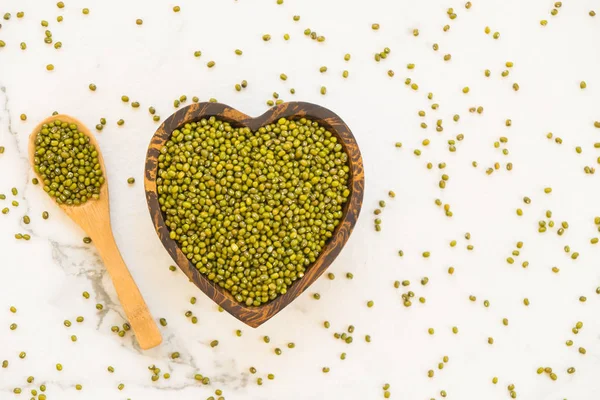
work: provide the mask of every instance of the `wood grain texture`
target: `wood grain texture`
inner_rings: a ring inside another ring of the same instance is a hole
[[[201,103],[193,104],[176,112],[164,121],[153,136],[147,154],[144,183],[149,211],[157,233],[162,243],[181,270],[210,298],[233,316],[251,327],[258,327],[278,313],[305,290],[322,274],[338,255],[349,238],[360,212],[364,189],[364,174],[361,153],[353,135],[347,125],[335,113],[317,105],[301,102],[291,102],[276,106],[257,118],[252,118],[226,105],[218,103]],[[255,131],[262,126],[275,122],[282,117],[293,119],[304,117],[317,122],[337,137],[349,157],[350,181],[350,196],[343,209],[343,218],[315,262],[308,267],[303,277],[292,284],[286,293],[267,303],[259,306],[247,306],[239,302],[228,292],[201,274],[182,252],[175,241],[171,239],[159,204],[156,183],[160,150],[171,135],[173,131],[187,123],[196,121],[213,116],[234,126],[245,126]]]
[[[29,139],[29,155],[30,163],[34,166],[35,140],[43,125],[57,120],[78,125],[79,131],[88,136],[98,152],[98,156],[105,181],[100,190],[100,196],[98,200],[91,199],[79,206],[72,206],[56,203],[75,223],[81,227],[92,240],[98,250],[111,277],[119,299],[129,322],[142,349],[148,349],[159,345],[162,341],[162,337],[156,323],[152,317],[144,300],[128,269],[123,260],[115,241],[111,227],[107,176],[103,159],[99,146],[94,136],[83,123],[74,118],[67,115],[57,115],[48,118],[41,122],[31,133]],[[42,177],[38,177],[42,182]]]

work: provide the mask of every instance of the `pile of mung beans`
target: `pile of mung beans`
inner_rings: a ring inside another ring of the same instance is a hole
[[[98,152],[88,136],[79,130],[76,124],[70,124],[57,119],[42,126],[35,139],[34,171],[40,177],[43,184],[43,189],[60,204],[73,205],[80,205],[91,199],[99,199],[100,189],[105,181],[99,159]]]
[[[302,278],[306,270],[317,258],[343,216],[342,209],[350,194],[348,157],[337,137],[316,122],[303,118],[292,120],[282,118],[253,132],[247,127],[233,127],[228,123],[211,117],[182,126],[173,132],[170,138],[160,150],[157,183],[158,199],[171,237],[200,272],[223,288],[231,292],[237,301],[254,306],[259,306],[285,293],[296,280]]]

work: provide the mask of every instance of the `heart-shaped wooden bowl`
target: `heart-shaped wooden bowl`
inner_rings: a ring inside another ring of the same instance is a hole
[[[148,206],[156,231],[164,246],[179,267],[206,295],[236,318],[252,327],[257,327],[271,318],[289,304],[314,282],[328,267],[338,255],[349,238],[360,212],[364,189],[364,175],[362,157],[358,146],[349,128],[335,113],[317,105],[301,102],[282,103],[256,118],[252,118],[226,105],[217,103],[199,103],[188,106],[176,112],[164,121],[153,136],[148,149],[145,170],[145,189]],[[282,117],[290,119],[306,118],[317,122],[337,137],[349,157],[350,196],[343,208],[343,218],[315,262],[307,268],[304,276],[293,283],[286,293],[265,304],[258,306],[247,306],[235,300],[230,293],[201,274],[182,252],[176,242],[170,238],[158,200],[156,181],[158,169],[158,157],[161,149],[174,131],[187,123],[198,121],[212,116],[229,123],[235,127],[245,126],[255,131],[262,126],[275,122]]]

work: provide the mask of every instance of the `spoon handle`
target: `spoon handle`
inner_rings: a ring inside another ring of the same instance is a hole
[[[137,286],[124,262],[111,232],[108,234],[104,233],[92,238],[111,277],[119,299],[129,322],[136,336],[138,343],[142,349],[149,349],[159,345],[162,341],[162,337],[157,325],[152,316]]]

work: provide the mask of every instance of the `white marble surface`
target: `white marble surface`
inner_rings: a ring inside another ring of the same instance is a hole
[[[467,12],[462,2],[303,0],[268,1],[230,0],[164,2],[67,0],[63,11],[47,0],[2,0],[0,14],[12,13],[10,21],[1,20],[0,39],[7,43],[0,51],[0,145],[7,149],[0,157],[0,193],[6,193],[10,214],[0,216],[0,360],[9,360],[9,368],[0,369],[0,399],[29,398],[29,391],[45,382],[48,399],[204,399],[220,387],[226,399],[380,399],[384,382],[390,382],[392,399],[439,399],[443,389],[450,400],[510,399],[506,386],[514,382],[520,399],[591,400],[600,394],[600,298],[594,291],[600,285],[599,248],[588,241],[598,233],[592,217],[600,214],[599,175],[584,175],[583,166],[597,166],[599,131],[592,123],[600,118],[600,17],[589,17],[589,9],[600,10],[597,0],[564,1],[558,16],[551,17],[552,1],[476,0]],[[147,144],[157,126],[146,110],[152,104],[164,119],[174,111],[173,100],[183,94],[206,100],[212,97],[252,115],[263,113],[273,90],[284,99],[317,102],[337,112],[352,129],[362,149],[367,174],[363,214],[345,249],[331,267],[335,281],[323,278],[274,319],[258,329],[248,328],[216,307],[179,272],[168,271],[171,261],[152,229],[141,182]],[[114,233],[125,260],[156,318],[167,317],[163,346],[141,352],[131,334],[119,339],[109,327],[125,322],[112,285],[93,245],[82,244],[83,234],[32,181],[26,155],[26,138],[35,124],[55,110],[76,116],[93,128],[103,116],[109,123],[97,136],[108,168]],[[549,208],[556,222],[568,220],[570,227],[563,236],[537,233],[537,223]],[[409,278],[411,290],[428,301],[406,309],[392,282]],[[381,198],[387,201],[381,233],[374,232],[372,212]],[[43,43],[42,19],[49,20],[54,39],[64,43],[60,51]],[[348,346],[331,335],[355,324],[354,342]],[[425,164],[444,162],[450,179],[444,191],[437,187],[442,172]],[[154,364],[172,376],[152,383],[147,367]],[[307,26],[328,37],[321,45],[301,34]],[[519,239],[525,244],[514,265],[505,262]],[[451,205],[455,216],[448,218],[434,203],[436,197]],[[559,380],[535,374],[538,366],[552,366]],[[509,137],[507,157],[492,145],[501,136]],[[373,62],[373,53],[389,46],[392,54],[380,63]],[[447,141],[462,132],[466,138],[449,154]],[[119,100],[123,93],[142,104],[137,111]],[[196,372],[211,377],[211,386],[202,386],[192,378]],[[10,207],[10,188],[17,187],[19,208]],[[507,78],[499,77],[508,59],[516,64]],[[420,129],[419,109],[427,110],[427,130]],[[575,262],[563,251],[565,244],[581,254]],[[498,41],[483,33],[485,25],[502,34]],[[489,177],[484,171],[496,161],[504,166]],[[426,95],[430,90],[441,107],[434,112]],[[408,76],[420,85],[416,93],[403,84]],[[191,309],[200,321],[195,326],[182,314]],[[474,251],[466,251],[465,232],[471,232]],[[564,140],[562,146],[544,137],[550,131]],[[232,86],[247,79],[249,87],[239,94]],[[435,367],[445,354],[451,359],[441,372]],[[29,233],[32,241],[15,241],[16,232]],[[443,134],[433,130],[437,118],[445,121]],[[484,106],[483,115],[468,113],[469,106]],[[446,7],[454,7],[459,18],[448,20]],[[570,329],[580,320],[585,326],[577,336]],[[32,216],[30,226],[20,222],[24,213]],[[426,288],[418,284],[423,275],[430,278]],[[168,355],[177,350],[182,356],[173,362]],[[132,188],[125,181],[130,175],[138,180]],[[503,169],[506,161],[515,164],[511,173]],[[51,212],[48,221],[40,219],[43,209]],[[377,33],[369,28],[375,21],[382,25]],[[319,95],[320,85],[327,85],[327,96]],[[329,331],[321,327],[324,319],[332,322]],[[242,58],[233,54],[236,47],[245,50]],[[391,188],[398,194],[392,201],[386,194]],[[205,67],[209,59],[217,62],[213,70]],[[351,71],[347,81],[340,76],[343,69]],[[517,207],[524,208],[524,217],[514,215]],[[428,369],[437,370],[434,379],[427,378]],[[260,39],[267,32],[273,37],[269,43]],[[578,370],[573,376],[565,372],[571,365]],[[587,90],[578,89],[581,79],[588,83]],[[425,148],[419,143],[427,137],[432,144]],[[524,206],[522,196],[529,196],[533,203]],[[183,9],[177,14],[170,9],[177,3]],[[208,345],[214,338],[221,343],[214,349]],[[91,8],[88,17],[81,14],[81,7]],[[87,90],[90,82],[97,84],[97,92]],[[342,59],[346,52],[353,54],[350,63]],[[34,384],[25,383],[28,375],[36,376]],[[16,386],[24,390],[19,397],[12,393]],[[343,278],[349,270],[355,280]],[[449,52],[452,62],[441,60]],[[518,81],[520,92],[510,89]]]

